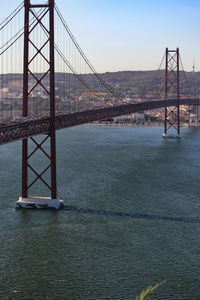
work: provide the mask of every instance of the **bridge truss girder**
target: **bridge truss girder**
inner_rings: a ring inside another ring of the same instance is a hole
[[[149,110],[156,109],[164,107],[175,106],[177,99],[172,99],[168,100],[163,100],[155,101],[133,104],[121,105],[113,107],[104,108],[74,113],[57,115],[55,118],[55,129],[57,130],[73,126],[89,123],[95,121],[111,118],[122,115]],[[43,117],[32,119],[28,119],[21,122],[18,122],[1,126],[0,139],[0,145],[19,140],[24,139],[42,134],[48,134],[50,126],[50,116],[45,116],[47,117]],[[194,106],[200,105],[200,99],[180,99],[180,105],[196,105]]]

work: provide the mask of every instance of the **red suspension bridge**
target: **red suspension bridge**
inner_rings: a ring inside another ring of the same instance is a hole
[[[1,44],[0,48],[1,70],[0,78],[1,88],[1,107],[0,145],[22,139],[22,196],[17,203],[17,207],[39,207],[44,208],[49,207],[60,208],[64,203],[57,199],[56,168],[56,130],[68,127],[137,112],[161,108],[165,108],[164,136],[168,137],[168,130],[173,129],[176,135],[180,137],[180,105],[200,105],[200,99],[184,97],[180,98],[180,86],[179,69],[180,61],[179,49],[173,50],[166,49],[165,56],[165,75],[163,91],[165,96],[150,100],[145,99],[140,103],[130,103],[100,76],[85,55],[66,23],[54,1],[50,0],[44,4],[32,4],[30,0],[26,0],[0,24]],[[29,197],[29,191],[38,180],[47,187],[50,193],[50,198]],[[48,160],[47,166],[39,173],[31,163],[31,159],[39,150]],[[30,141],[35,145],[35,149],[30,151],[29,146]],[[50,148],[48,152],[44,146],[49,141]],[[43,176],[49,172],[49,183]],[[34,174],[35,178],[30,180],[30,171]],[[42,135],[42,140],[37,141],[37,135]]]

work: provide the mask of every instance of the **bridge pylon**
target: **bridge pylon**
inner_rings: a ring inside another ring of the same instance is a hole
[[[44,4],[31,4],[31,0],[24,0],[24,9],[25,13],[24,20],[24,60],[23,83],[23,118],[28,118],[30,113],[29,106],[29,101],[32,93],[39,88],[44,94],[45,92],[49,103],[49,113],[50,119],[48,132],[39,141],[33,136],[30,138],[23,139],[22,144],[22,195],[16,203],[16,208],[53,208],[58,209],[63,206],[63,201],[57,199],[56,172],[56,147],[55,124],[55,77],[54,54],[54,0],[50,0]],[[29,196],[29,191],[38,181],[49,190],[49,197],[41,197]],[[47,161],[47,165],[43,169],[39,171],[35,163],[39,164],[35,153],[40,152]],[[44,70],[39,69],[38,59],[45,61]],[[38,29],[39,27],[44,36],[37,37]],[[29,147],[29,142],[32,142],[35,148]],[[30,176],[31,171],[34,178]],[[47,146],[50,149],[47,151]]]
[[[171,98],[176,98],[177,102],[176,106],[170,107],[166,107],[165,110],[165,115],[164,130],[163,137],[168,138],[166,137],[179,138],[181,137],[180,132],[180,110],[179,103],[180,97],[179,86],[180,88],[179,81],[179,59],[180,61],[179,52],[179,47],[175,50],[170,50],[166,47],[166,57],[165,78],[165,100],[169,100]]]

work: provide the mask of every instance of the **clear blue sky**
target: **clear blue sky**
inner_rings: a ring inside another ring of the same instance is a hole
[[[56,3],[63,15],[66,21],[79,43],[81,47],[98,72],[125,70],[142,70],[157,69],[165,50],[166,45],[172,49],[179,47],[184,66],[187,71],[192,70],[193,58],[195,61],[196,70],[200,71],[200,0],[98,0],[56,0]],[[4,19],[11,11],[22,2],[19,0],[6,1],[0,12],[0,20]],[[33,1],[40,4],[40,0]]]

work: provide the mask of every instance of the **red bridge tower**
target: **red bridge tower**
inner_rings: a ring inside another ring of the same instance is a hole
[[[63,206],[63,201],[57,199],[56,172],[56,148],[55,125],[55,80],[54,57],[54,0],[50,0],[45,4],[31,4],[31,0],[24,0],[25,15],[24,22],[24,62],[23,85],[23,117],[25,118],[29,117],[29,98],[32,92],[38,87],[46,93],[49,100],[49,109],[50,119],[49,130],[43,138],[38,142],[34,137],[22,140],[22,195],[16,203],[16,207],[31,208],[53,208],[58,209]],[[51,197],[30,197],[28,193],[31,187],[39,180],[49,191]],[[33,157],[38,151],[47,158],[47,165],[40,173],[34,166],[34,161]],[[33,62],[37,59],[43,59],[46,65],[46,69],[42,70],[42,74],[32,68]],[[38,26],[41,30],[43,36],[37,37]],[[29,141],[30,139],[35,148],[29,150]],[[50,171],[49,182],[45,177],[47,171]],[[36,178],[31,178],[29,173],[31,170],[35,177]],[[44,146],[49,146],[49,150],[48,152]]]
[[[177,138],[181,137],[180,134],[180,115],[179,100],[180,96],[179,91],[179,47],[175,50],[170,50],[166,47],[166,58],[165,79],[165,99],[167,100],[171,98],[176,98],[177,100],[177,105],[173,107],[166,107],[165,110],[165,120],[163,137],[173,137]]]

